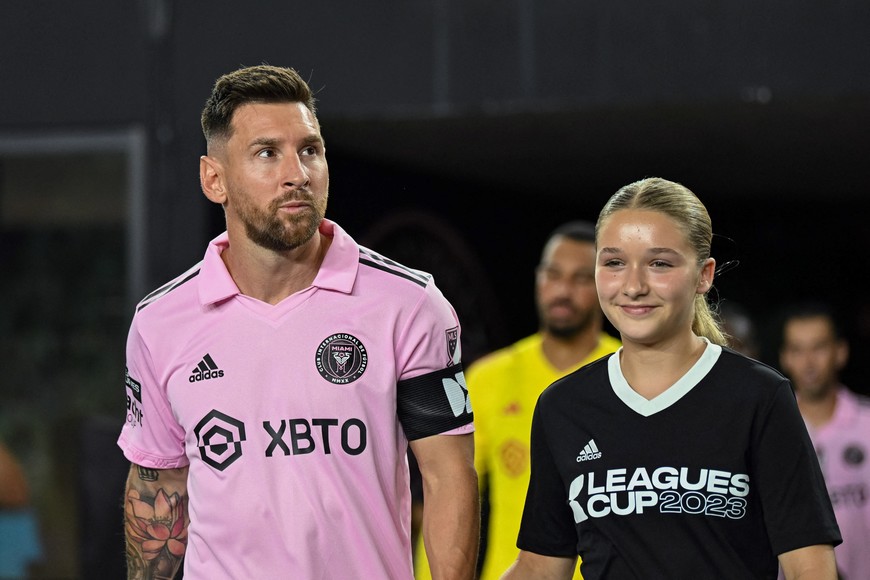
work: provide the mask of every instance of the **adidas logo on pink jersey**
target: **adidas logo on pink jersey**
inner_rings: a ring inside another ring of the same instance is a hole
[[[207,353],[193,370],[188,381],[192,383],[210,379],[219,378],[224,376],[224,371],[220,369],[210,355]]]

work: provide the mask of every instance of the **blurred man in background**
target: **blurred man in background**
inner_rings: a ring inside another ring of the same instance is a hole
[[[535,295],[540,327],[538,332],[476,361],[468,369],[467,382],[475,413],[475,463],[482,486],[489,499],[489,514],[481,576],[485,580],[498,578],[516,559],[518,552],[516,544],[530,473],[530,433],[533,410],[539,394],[554,381],[587,364],[618,349],[619,341],[603,331],[603,320],[594,283],[595,259],[594,224],[575,220],[562,225],[552,232],[545,245],[536,272]],[[417,579],[429,578],[424,561],[417,568]]]
[[[759,359],[760,353],[756,338],[755,325],[749,313],[741,304],[728,300],[723,300],[719,305],[719,314],[723,330],[729,338],[729,347],[738,352],[754,359]]]
[[[795,305],[788,310],[783,322],[780,361],[783,370],[790,378],[795,390],[799,407],[816,450],[844,542],[834,549],[841,578],[848,580],[870,577],[870,462],[870,399],[858,396],[841,384],[839,374],[848,361],[849,349],[833,311],[825,304],[807,304]]]

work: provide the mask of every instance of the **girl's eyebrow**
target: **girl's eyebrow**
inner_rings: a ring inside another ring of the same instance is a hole
[[[655,254],[653,255],[668,254],[679,255],[679,252],[671,248],[663,247],[655,247],[647,250],[646,249],[646,253]],[[622,252],[621,248],[615,247],[604,247],[599,249],[598,254],[618,254]]]

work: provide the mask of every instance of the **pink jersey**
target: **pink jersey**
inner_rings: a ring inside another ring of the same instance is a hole
[[[129,461],[152,469],[189,466],[190,528],[183,575],[189,580],[222,578],[411,579],[410,500],[406,452],[408,440],[441,433],[468,433],[474,429],[460,360],[459,325],[454,311],[426,273],[406,268],[356,244],[339,226],[324,219],[320,232],[334,238],[313,285],[272,306],[240,294],[219,255],[228,243],[225,233],[211,242],[202,263],[145,298],[137,307],[127,344],[127,420],[118,442]]]
[[[831,421],[818,430],[807,426],[816,450],[843,539],[843,543],[835,548],[838,569],[846,580],[870,578],[870,400],[856,395],[845,388],[841,388],[838,393],[834,415]]]

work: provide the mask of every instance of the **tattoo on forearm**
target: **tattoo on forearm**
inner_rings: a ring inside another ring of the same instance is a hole
[[[146,468],[138,465],[138,475],[141,480],[150,482],[157,481],[159,475],[157,470],[153,469]]]
[[[141,551],[136,549],[136,544],[128,538],[126,548],[127,574],[127,578],[131,580],[146,579],[146,565],[142,555]]]
[[[135,489],[129,489],[125,502],[125,526],[127,551],[128,579],[170,579],[174,577],[182,561],[187,545],[187,511],[186,498],[176,493],[168,494],[160,487],[152,498]],[[141,479],[144,472],[154,472],[140,468],[139,475]],[[155,474],[150,481],[158,479]]]

